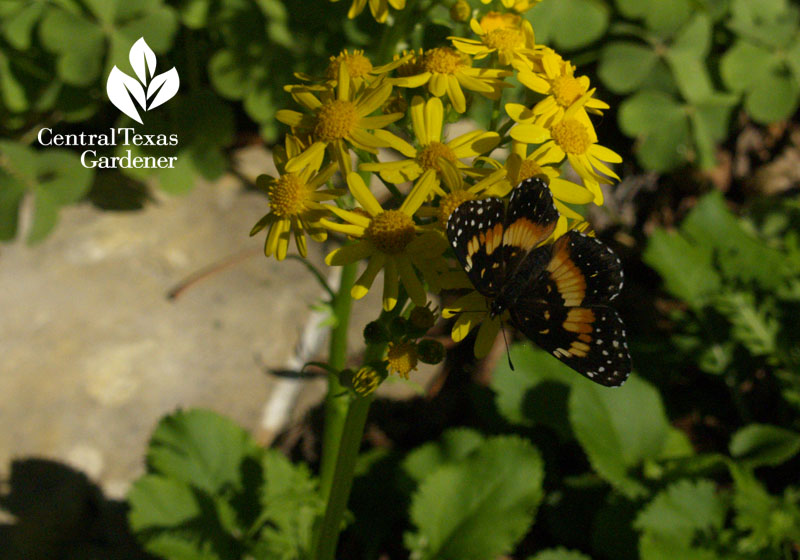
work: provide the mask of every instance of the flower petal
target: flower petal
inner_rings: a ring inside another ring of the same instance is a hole
[[[347,175],[347,183],[353,196],[359,203],[370,215],[375,216],[383,212],[383,209],[374,196],[370,191],[362,178],[356,172],[352,172]]]
[[[307,166],[312,167],[322,161],[326,144],[318,141],[313,143],[303,152],[287,161],[286,166],[286,172],[298,172]]]
[[[354,243],[344,245],[336,249],[327,255],[324,262],[329,266],[340,266],[356,262],[366,258],[377,251],[374,247],[368,240],[361,240]]]
[[[396,257],[398,273],[403,284],[412,302],[418,306],[424,307],[427,301],[427,297],[425,289],[419,279],[407,255],[401,254]]]
[[[513,139],[530,144],[538,144],[550,139],[550,132],[542,126],[534,124],[520,124],[510,129],[510,134]]]
[[[380,252],[376,252],[371,256],[366,268],[356,282],[351,290],[351,296],[355,299],[361,299],[367,294],[373,283],[378,273],[383,267],[386,261],[386,255]]]
[[[413,132],[420,144],[424,146],[430,143],[431,139],[428,135],[425,125],[425,119],[424,115],[425,103],[422,97],[418,96],[413,96],[409,111],[411,116]]]
[[[417,155],[417,151],[413,146],[403,139],[388,131],[384,130],[375,130],[373,133],[374,136],[384,143],[385,147],[390,147],[396,150],[408,158],[415,158]]]
[[[451,75],[447,79],[447,93],[453,107],[458,113],[464,113],[466,109],[466,100],[458,79],[455,76]]]
[[[440,73],[434,72],[431,77],[430,81],[428,83],[428,89],[432,95],[438,97],[444,95],[446,91],[447,85],[447,76]]]
[[[389,83],[384,82],[379,86],[367,91],[368,93],[355,101],[356,109],[359,116],[364,117],[370,114],[382,106],[391,93],[392,87]]]
[[[475,357],[479,359],[486,357],[494,344],[501,326],[501,317],[496,317],[492,318],[485,318],[480,327],[474,345],[474,349]]]
[[[396,304],[398,297],[398,272],[395,258],[391,257],[387,257],[384,269],[384,286],[382,302],[383,308],[387,312],[393,310]]]
[[[444,115],[442,102],[437,96],[428,100],[426,104],[424,113],[426,130],[430,141],[440,141],[442,132],[443,118]]]

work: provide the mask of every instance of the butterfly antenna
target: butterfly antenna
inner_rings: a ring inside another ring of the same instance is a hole
[[[505,323],[501,321],[501,328],[506,349],[508,363],[511,371],[514,371],[514,367],[510,355],[510,350],[506,334],[505,327]]]

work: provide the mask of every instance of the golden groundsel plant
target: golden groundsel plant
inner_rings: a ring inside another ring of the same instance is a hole
[[[516,12],[489,12],[469,22],[474,37],[450,37],[451,44],[399,54],[378,66],[361,51],[345,51],[331,57],[328,71],[318,79],[303,74],[301,83],[285,86],[302,110],[278,110],[277,119],[291,128],[284,145],[275,152],[279,176],[259,178],[270,198],[271,210],[252,231],[269,228],[264,252],[281,260],[286,257],[290,236],[296,237],[299,254],[307,256],[306,234],[314,241],[325,241],[332,233],[341,246],[330,252],[324,262],[331,267],[363,262],[365,266],[351,290],[352,298],[361,299],[372,289],[379,272],[383,271],[382,298],[384,311],[395,310],[401,285],[414,307],[425,306],[430,293],[470,287],[448,254],[444,231],[449,214],[463,201],[490,196],[506,196],[517,183],[533,175],[546,177],[562,217],[553,239],[583,222],[576,205],[604,203],[600,183],[609,184],[619,177],[606,165],[622,161],[615,152],[599,144],[591,115],[601,115],[608,105],[595,97],[587,76],[575,75],[576,67],[548,47],[536,44],[532,25]],[[451,337],[460,342],[475,326],[482,325],[475,344],[476,357],[485,356],[499,328],[500,320],[486,321],[476,310],[486,309],[486,301],[474,291],[442,311],[445,317],[457,317]],[[448,117],[466,112],[472,103],[499,103],[512,78],[521,82],[533,104],[510,99],[501,107],[509,118],[496,130],[479,130],[466,119],[446,129]],[[563,176],[566,161],[581,181]],[[354,1],[350,17],[358,15],[366,3]],[[385,15],[386,2],[376,2],[377,12]],[[522,4],[503,2],[513,9]],[[390,3],[399,10],[404,4]]]
[[[445,230],[449,215],[464,201],[492,196],[506,197],[515,185],[528,177],[541,176],[548,182],[561,217],[550,243],[570,229],[587,227],[577,206],[603,203],[602,185],[619,179],[608,165],[621,162],[620,156],[600,144],[592,119],[609,107],[597,97],[587,77],[576,74],[576,67],[550,48],[536,43],[533,25],[519,14],[536,2],[502,0],[502,11],[490,11],[469,20],[470,37],[449,37],[450,44],[392,54],[392,60],[372,60],[363,52],[346,50],[332,56],[324,76],[297,75],[299,82],[284,86],[299,107],[277,111],[277,119],[289,127],[284,146],[274,150],[278,177],[261,176],[258,181],[269,197],[270,211],[252,230],[268,229],[264,253],[283,261],[293,236],[301,257],[308,255],[307,239],[327,243],[326,266],[343,268],[341,292],[333,295],[333,313],[343,298],[359,300],[375,287],[379,272],[383,272],[380,316],[364,330],[368,347],[361,365],[345,370],[342,356],[331,357],[330,370],[340,369],[330,387],[349,389],[354,403],[366,399],[390,374],[406,379],[422,362],[437,363],[444,355],[440,342],[424,338],[438,315],[455,319],[450,336],[457,343],[478,327],[474,355],[484,357],[496,339],[503,317],[489,319],[486,298],[476,292],[449,251]],[[330,505],[317,538],[322,546],[337,535],[343,504]],[[368,7],[378,22],[390,21],[405,5],[404,1],[371,0]],[[492,130],[480,129],[466,117],[475,103],[492,104]],[[431,297],[444,289],[464,292],[441,312],[431,310]],[[327,431],[321,466],[323,497],[330,489],[336,450],[326,460]],[[503,99],[513,82],[523,85],[523,97]],[[357,17],[368,2],[354,0],[348,16]],[[461,4],[450,11],[464,22],[470,11]],[[329,387],[329,404],[333,415],[335,391]]]

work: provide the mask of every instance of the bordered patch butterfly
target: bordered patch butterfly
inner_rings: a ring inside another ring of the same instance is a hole
[[[631,362],[623,323],[618,314],[609,304],[620,292],[623,284],[623,273],[620,260],[609,247],[597,239],[577,231],[569,231],[551,244],[539,246],[554,232],[559,216],[548,186],[540,177],[525,179],[512,191],[507,208],[499,197],[464,202],[453,211],[447,223],[447,235],[457,257],[476,289],[490,300],[489,311],[491,317],[501,316],[508,309],[512,323],[529,338],[570,367],[595,382],[608,386],[620,386],[631,372]]]

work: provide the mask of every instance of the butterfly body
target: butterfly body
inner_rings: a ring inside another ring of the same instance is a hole
[[[477,291],[487,297],[489,318],[502,317],[507,311],[512,323],[528,337],[561,361],[592,380],[604,385],[617,386],[624,382],[632,368],[623,324],[617,312],[609,304],[621,291],[623,274],[620,261],[609,247],[598,240],[580,232],[570,231],[551,244],[541,245],[554,232],[559,216],[546,183],[537,177],[521,182],[512,193],[507,207],[497,198],[468,201],[457,207],[448,221],[447,234],[456,255]]]

